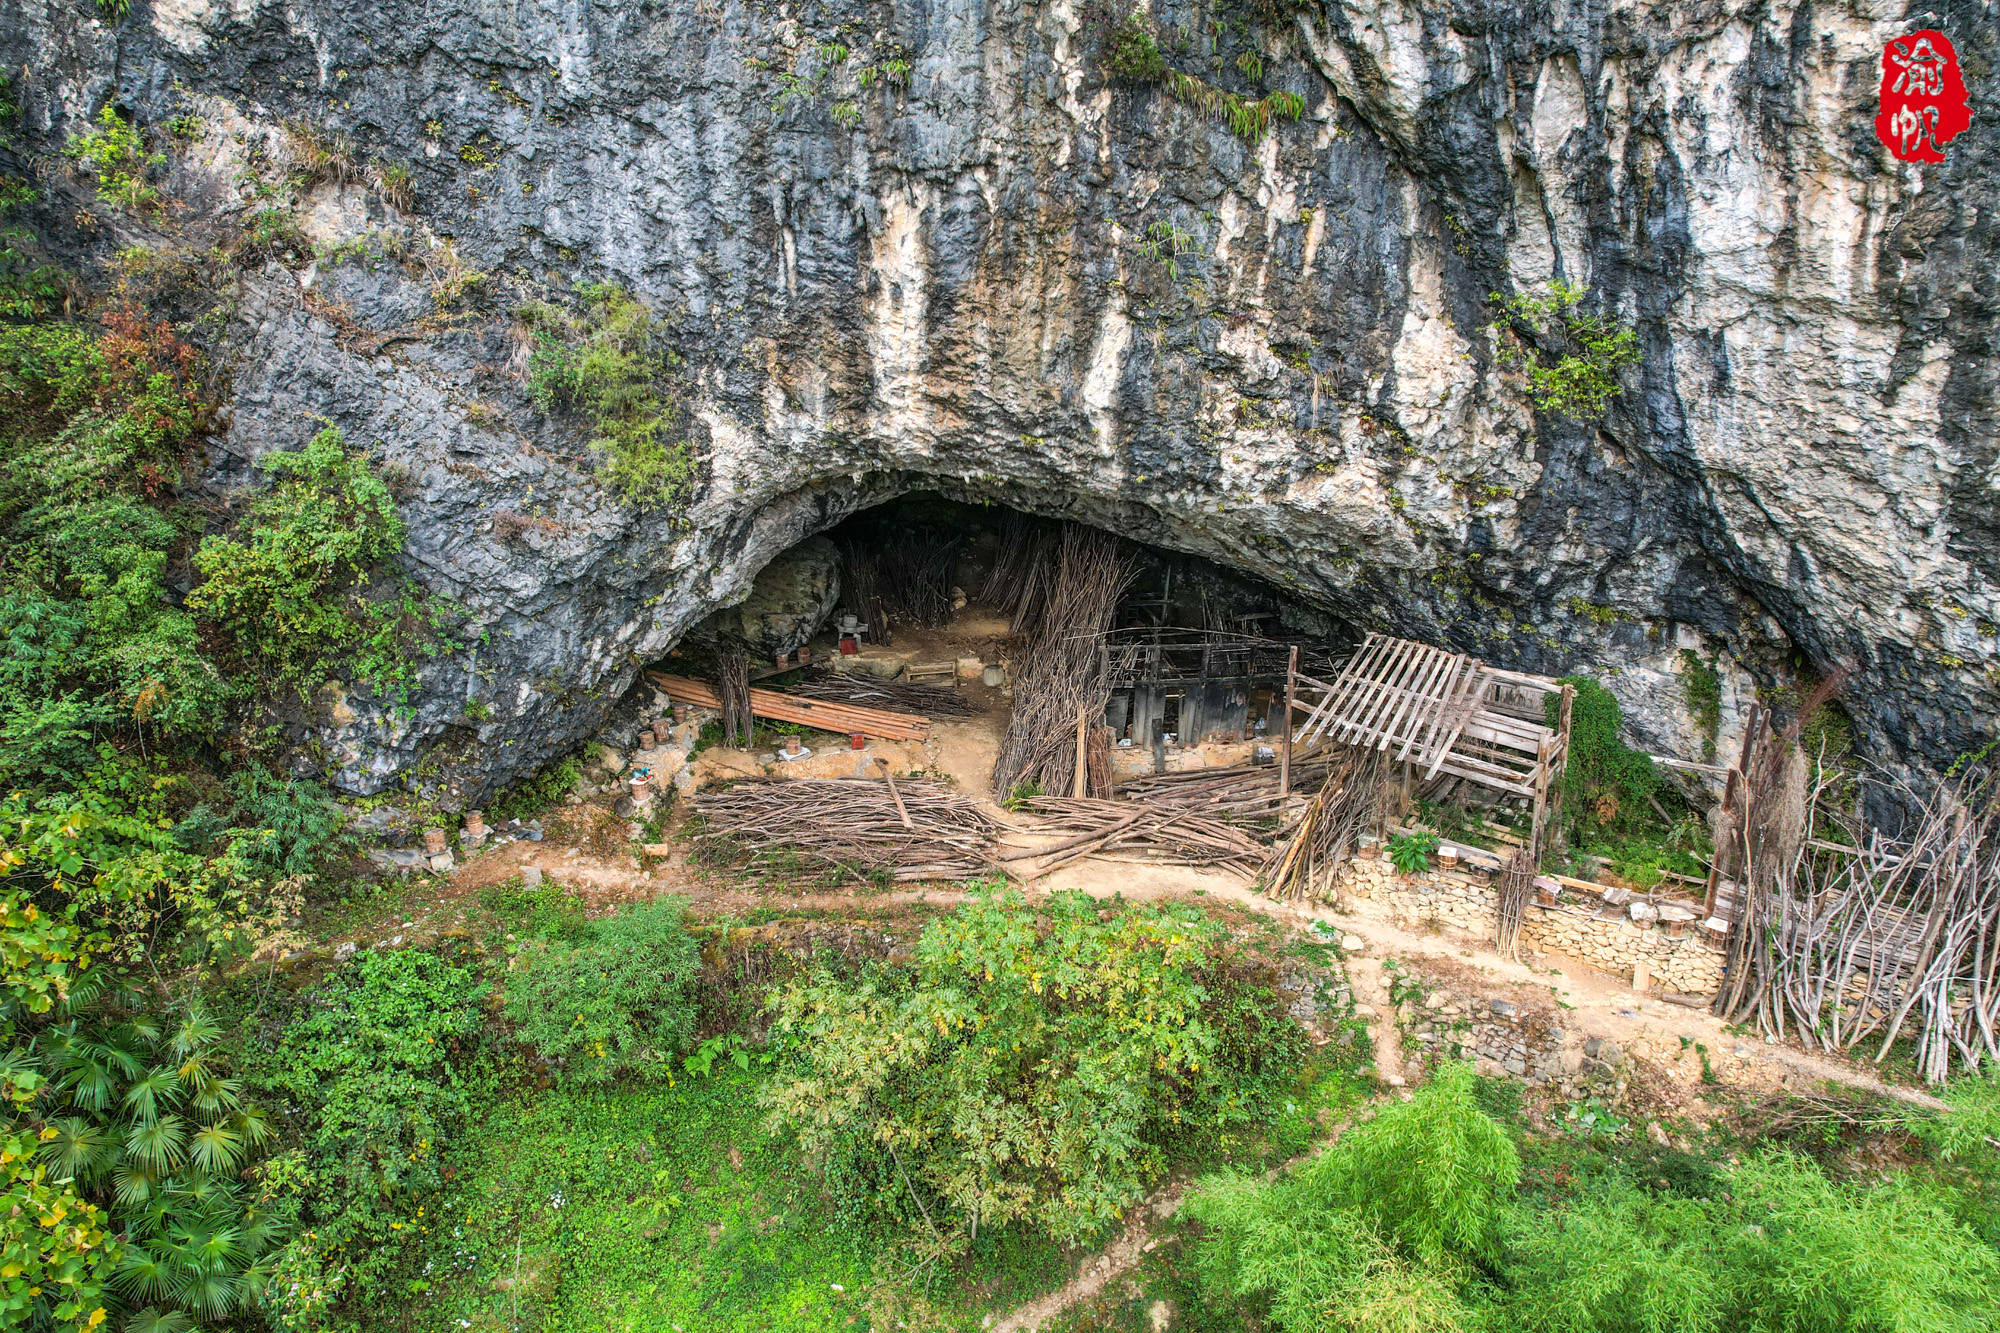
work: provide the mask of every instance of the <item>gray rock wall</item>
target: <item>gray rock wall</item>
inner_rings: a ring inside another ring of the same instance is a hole
[[[859,508],[914,485],[1085,519],[1265,578],[1355,623],[1452,644],[1507,667],[1604,675],[1650,746],[1697,753],[1678,678],[1683,647],[1721,662],[1725,745],[1753,688],[1846,664],[1861,743],[1880,758],[1938,766],[1994,734],[2000,523],[1995,396],[2000,155],[1995,4],[1958,2],[1927,11],[1958,43],[1977,117],[1942,168],[1895,164],[1871,135],[1881,43],[1929,20],[1881,3],[1317,3],[1293,11],[1154,0],[1154,17],[1196,35],[1172,62],[1228,88],[1296,91],[1308,110],[1252,146],[1157,90],[1107,83],[1100,49],[1113,9],[1001,0],[821,4],[142,0],[114,31],[87,6],[0,0],[0,40],[30,141],[55,146],[107,99],[153,123],[193,106],[205,130],[174,167],[182,229],[264,207],[286,118],[351,134],[362,158],[414,169],[408,217],[360,185],[319,184],[297,203],[325,256],[246,273],[220,350],[233,401],[208,482],[244,482],[260,452],[299,444],[329,418],[403,475],[409,573],[467,610],[464,647],[432,665],[410,713],[349,696],[331,741],[342,784],[376,791],[448,740],[447,786],[488,790],[586,736],[638,669],[709,612],[744,595],[765,559]],[[521,387],[527,346],[510,310],[584,278],[624,283],[674,326],[703,485],[675,510],[629,510],[597,483],[578,422],[537,412]],[[1556,277],[1591,286],[1640,334],[1646,360],[1601,424],[1537,416],[1495,354],[1487,296]],[[1256,85],[1235,64],[1255,48],[1267,69]]]

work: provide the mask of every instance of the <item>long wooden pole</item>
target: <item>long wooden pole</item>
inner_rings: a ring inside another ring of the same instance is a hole
[[[1281,738],[1279,796],[1280,805],[1288,797],[1292,752],[1293,712],[1295,705],[1299,648],[1295,643],[1289,653]]]
[[[1089,716],[1088,703],[1079,706],[1077,722],[1075,761],[1075,771],[1073,783],[1073,796],[1078,799],[1088,796],[1087,739]]]

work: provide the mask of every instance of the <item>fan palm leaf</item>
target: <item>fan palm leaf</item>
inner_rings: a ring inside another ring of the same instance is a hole
[[[162,1174],[150,1164],[136,1160],[127,1154],[113,1172],[114,1196],[120,1205],[129,1208],[142,1207],[155,1198]]]
[[[193,1320],[180,1310],[163,1310],[156,1306],[148,1306],[129,1317],[123,1325],[123,1333],[187,1333],[194,1328]]]
[[[262,1109],[254,1106],[243,1108],[229,1118],[229,1123],[242,1137],[246,1143],[252,1146],[260,1146],[272,1139],[276,1133],[268,1116]]]
[[[179,1104],[182,1094],[175,1072],[168,1067],[156,1067],[147,1071],[128,1087],[124,1095],[124,1105],[135,1121],[146,1125],[155,1121],[164,1110]]]
[[[205,1319],[218,1320],[226,1318],[237,1304],[239,1289],[238,1275],[234,1270],[225,1268],[200,1271],[192,1274],[178,1297],[180,1303]]]
[[[219,1074],[207,1066],[204,1057],[197,1057],[205,1062],[196,1067],[193,1061],[182,1069],[182,1083],[190,1089],[190,1105],[205,1116],[214,1117],[240,1108],[241,1080]],[[190,1067],[194,1069],[193,1077],[189,1073]]]
[[[140,1300],[155,1301],[172,1296],[179,1284],[172,1260],[140,1242],[129,1243],[115,1273],[116,1286]]]
[[[186,1132],[185,1122],[177,1115],[166,1115],[149,1124],[136,1125],[127,1133],[126,1144],[127,1154],[163,1173],[179,1166],[186,1160],[185,1136]]]
[[[186,1059],[214,1043],[220,1035],[220,1025],[202,1010],[197,1009],[190,1011],[176,1030],[171,1042],[171,1048],[177,1058]]]
[[[110,1168],[117,1154],[116,1139],[84,1116],[68,1115],[52,1118],[48,1127],[54,1133],[43,1142],[41,1154],[58,1175],[90,1182]]]
[[[232,1173],[241,1161],[245,1151],[242,1136],[220,1122],[201,1126],[190,1138],[190,1153],[193,1164],[200,1170],[220,1174]]]

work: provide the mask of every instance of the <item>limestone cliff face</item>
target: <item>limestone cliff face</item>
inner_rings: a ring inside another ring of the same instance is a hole
[[[1995,380],[2000,297],[2000,8],[1964,0],[1925,11],[1878,3],[1314,0],[1301,8],[1152,1],[1173,65],[1234,91],[1294,91],[1307,109],[1253,145],[1162,92],[1109,79],[1104,44],[1117,12],[1063,0],[555,3],[550,0],[141,0],[114,31],[79,4],[0,0],[0,43],[31,133],[54,145],[107,100],[152,123],[193,108],[204,127],[173,168],[185,226],[264,208],[285,119],[350,134],[364,159],[413,169],[402,211],[362,183],[321,182],[298,202],[322,257],[246,274],[221,349],[232,404],[209,484],[247,482],[260,452],[299,444],[326,418],[406,473],[407,571],[467,611],[464,647],[430,665],[412,716],[356,697],[331,740],[344,785],[379,790],[439,746],[465,795],[508,780],[590,732],[637,670],[706,613],[744,594],[762,561],[856,509],[918,484],[1082,519],[1265,577],[1356,623],[1456,645],[1507,667],[1604,675],[1654,746],[1701,748],[1681,701],[1682,648],[1721,661],[1725,744],[1752,686],[1846,665],[1861,743],[1883,758],[1936,766],[1990,738],[1999,701],[2000,513]],[[689,505],[634,511],[598,483],[577,422],[538,413],[524,391],[516,302],[586,279],[620,282],[674,324],[703,481]],[[1495,351],[1488,296],[1560,277],[1589,287],[1638,332],[1646,357],[1605,419],[1588,426],[1534,413]],[[1976,116],[1941,168],[1895,164],[1871,134],[1883,41],[1931,25],[1957,42]]]

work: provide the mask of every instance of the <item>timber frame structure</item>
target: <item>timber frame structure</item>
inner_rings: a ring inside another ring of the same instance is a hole
[[[1405,767],[1406,777],[1425,782],[1445,773],[1497,792],[1530,798],[1534,814],[1529,852],[1539,859],[1545,830],[1561,800],[1555,782],[1567,760],[1574,689],[1556,679],[1493,668],[1476,658],[1416,641],[1371,632],[1330,683],[1302,674],[1293,666],[1287,677],[1287,720],[1303,709],[1304,719],[1283,730],[1288,768],[1291,750],[1324,743],[1376,750]],[[1559,726],[1547,726],[1547,697],[1559,696]]]

